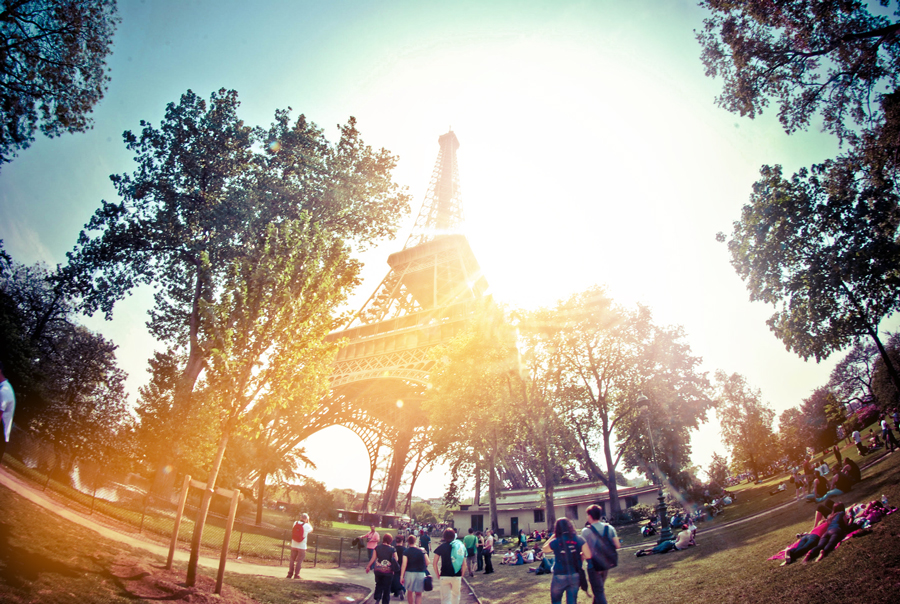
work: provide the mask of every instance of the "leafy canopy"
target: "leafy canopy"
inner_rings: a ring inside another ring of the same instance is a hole
[[[67,132],[82,132],[92,127],[91,110],[102,98],[109,80],[105,62],[111,50],[114,31],[119,22],[115,0],[4,0],[0,14],[0,166],[32,143],[38,130],[51,138]]]

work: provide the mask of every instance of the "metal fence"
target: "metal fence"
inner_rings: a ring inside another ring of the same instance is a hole
[[[100,521],[124,532],[137,533],[153,541],[168,544],[172,535],[182,483],[176,482],[174,470],[163,472],[155,484],[136,474],[117,475],[109,471],[102,460],[72,459],[56,450],[54,446],[15,426],[2,463],[4,467],[43,491],[57,502],[85,514],[98,516]],[[280,526],[269,524],[259,525],[239,517],[233,527],[228,552],[232,559],[248,559],[262,564],[286,565],[290,555],[292,517],[272,511]],[[354,539],[314,532],[308,538],[307,565],[331,567],[366,565],[365,550],[353,544]],[[219,555],[224,537],[229,501],[225,498],[215,494],[202,536],[201,545],[207,555]],[[188,550],[202,493],[200,489],[190,488],[178,536],[178,548]]]

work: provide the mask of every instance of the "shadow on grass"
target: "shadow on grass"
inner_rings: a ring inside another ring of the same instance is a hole
[[[22,590],[29,591],[31,584],[38,580],[41,574],[50,573],[72,578],[78,577],[89,571],[69,565],[41,554],[10,544],[11,528],[8,524],[0,522],[0,578],[0,585],[5,585],[16,590]]]

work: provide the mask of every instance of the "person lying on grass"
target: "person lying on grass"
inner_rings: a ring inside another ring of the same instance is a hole
[[[845,507],[843,503],[835,504],[832,512],[826,520],[827,527],[816,546],[809,551],[804,559],[804,564],[813,561],[820,561],[830,554],[850,531],[851,527],[845,512]]]
[[[640,557],[650,555],[667,553],[673,550],[680,551],[686,549],[693,544],[691,542],[691,531],[687,530],[682,530],[674,540],[663,541],[651,549],[639,549],[635,554],[636,557]]]
[[[798,540],[784,551],[784,559],[782,566],[791,564],[817,546],[824,532],[828,529],[828,524],[823,520],[833,512],[834,503],[832,500],[828,500],[817,507],[814,526],[812,530],[808,533],[797,535]]]

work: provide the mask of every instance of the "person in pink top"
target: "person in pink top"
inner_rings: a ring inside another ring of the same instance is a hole
[[[376,531],[374,523],[370,527],[370,532],[360,537],[359,539],[365,542],[369,559],[371,558],[373,552],[380,542],[380,538],[379,533]]]

